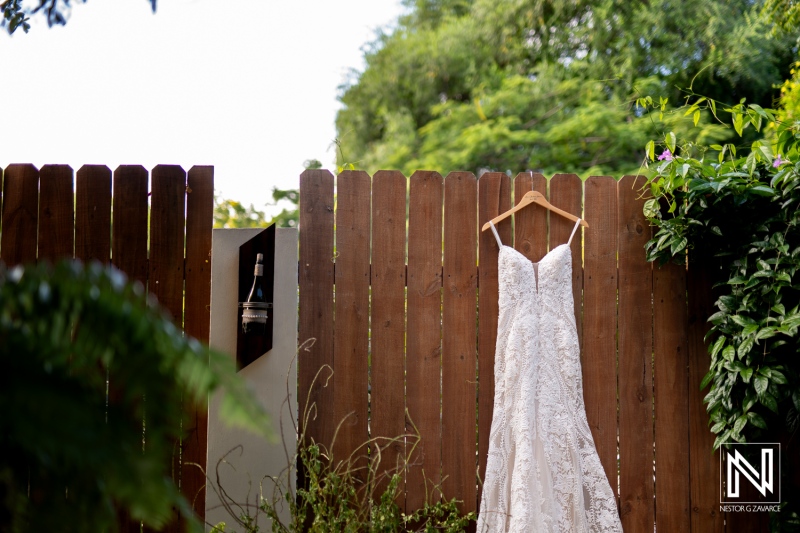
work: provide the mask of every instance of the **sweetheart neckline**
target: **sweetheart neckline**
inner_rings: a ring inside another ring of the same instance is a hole
[[[531,264],[538,267],[542,262],[551,255],[557,250],[562,247],[568,247],[570,243],[562,243],[553,248],[549,251],[537,262],[530,261],[526,256],[514,248],[505,244],[501,245],[503,249],[507,249],[512,251],[516,253],[519,257],[523,258]]]

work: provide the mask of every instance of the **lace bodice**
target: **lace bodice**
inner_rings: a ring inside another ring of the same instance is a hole
[[[579,349],[573,305],[570,245],[563,244],[554,248],[536,265],[511,247],[501,245],[499,256],[499,318],[495,360],[495,397],[486,474],[483,486],[477,530],[486,533],[515,532],[622,532],[615,498],[598,457],[586,417],[583,399]]]

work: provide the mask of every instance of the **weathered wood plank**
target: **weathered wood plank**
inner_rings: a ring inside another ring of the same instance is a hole
[[[38,232],[38,260],[54,262],[60,259],[73,257],[74,250],[73,171],[68,165],[44,165],[40,171],[39,176],[40,189],[39,195]]]
[[[585,183],[585,218],[590,227],[585,230],[583,353],[582,363],[583,389],[587,418],[599,456],[614,494],[618,495],[617,433],[617,298],[617,183],[614,178],[606,176],[592,176]]]
[[[538,262],[547,253],[548,235],[548,210],[538,206],[530,206],[529,208],[523,209],[514,214],[514,248],[533,262]],[[514,204],[518,204],[524,194],[533,190],[541,193],[547,198],[547,179],[539,173],[519,173],[514,180]]]
[[[377,496],[383,494],[389,481],[388,477],[382,477],[384,472],[395,473],[405,457],[405,443],[403,439],[396,440],[405,433],[405,287],[406,197],[407,179],[398,171],[378,171],[373,177],[372,212],[372,263],[371,282],[372,288],[371,321],[371,437],[381,451],[381,461],[378,465],[378,478],[374,489]],[[405,507],[405,491],[403,486],[397,502],[400,508]]]
[[[76,180],[75,256],[85,262],[96,260],[104,264],[109,262],[111,251],[112,174],[108,167],[101,165],[85,165],[78,170]]]
[[[38,192],[39,180],[39,170],[31,164],[11,164],[5,169],[3,183],[2,226],[2,240],[0,240],[0,259],[8,266],[13,266],[18,264],[35,262],[37,257]]]
[[[440,412],[442,252],[442,227],[443,179],[437,172],[417,171],[410,177],[409,204],[407,293],[407,353],[406,357],[407,379],[406,391],[408,418],[406,432],[411,433],[419,432],[420,440],[415,447],[413,440],[407,449],[409,465],[406,478],[406,512],[412,512],[424,506],[427,493],[431,501],[437,501],[440,496],[431,489],[441,482],[441,435]]]
[[[653,278],[655,416],[656,468],[656,525],[658,529],[669,531],[690,531],[689,500],[690,483],[689,472],[689,413],[687,324],[686,265],[669,264],[654,267]]]
[[[652,351],[652,265],[645,260],[644,245],[650,237],[650,227],[642,212],[643,199],[640,191],[645,181],[643,177],[625,176],[620,181],[618,187],[619,304],[619,341],[620,493],[620,513],[623,529],[627,531],[652,531],[654,526],[653,473],[653,388],[651,363]]]
[[[478,460],[478,476],[481,483],[484,479],[488,452],[492,418],[495,386],[494,365],[499,312],[498,297],[498,260],[499,248],[491,229],[480,233],[479,248],[479,289],[478,374],[479,378],[478,435],[479,449]],[[511,208],[511,180],[505,173],[485,173],[478,181],[478,195],[479,207],[478,224],[481,228],[484,223]],[[512,231],[511,217],[498,224],[497,230],[504,245],[511,246]]]
[[[300,187],[299,224],[302,229],[299,233],[299,341],[302,348],[298,357],[298,368],[300,428],[307,443],[313,441],[328,447],[333,439],[336,423],[332,416],[321,416],[321,409],[330,409],[334,401],[334,386],[331,379],[334,361],[333,345],[334,341],[333,325],[334,241],[334,178],[328,170],[305,170],[300,177]]]
[[[148,274],[147,270],[148,252],[148,172],[140,165],[123,165],[115,169],[113,177],[113,215],[112,238],[112,264],[127,274],[130,279],[139,281],[146,286]]]
[[[462,513],[476,510],[476,451],[475,447],[476,409],[476,299],[477,277],[476,273],[477,249],[477,181],[470,172],[452,172],[445,179],[445,209],[443,281],[442,388],[442,488],[445,500],[455,498],[461,501],[459,508]]]
[[[358,468],[355,477],[363,482],[367,481],[366,473],[363,469],[366,465],[368,430],[368,374],[370,247],[370,213],[371,187],[369,175],[363,171],[344,171],[338,176],[337,185],[335,285],[334,382],[335,400],[333,408],[334,420],[339,426],[333,450],[334,463],[354,459],[353,467]]]
[[[184,333],[207,343],[209,339],[210,317],[211,253],[213,218],[214,170],[213,166],[195,166],[189,169],[187,183],[185,286],[185,300]],[[207,456],[208,409],[207,401],[200,405],[184,405],[188,417],[184,424],[184,438],[182,442],[182,459],[181,490],[201,520],[205,518],[205,468]],[[191,464],[201,464],[203,470]]]

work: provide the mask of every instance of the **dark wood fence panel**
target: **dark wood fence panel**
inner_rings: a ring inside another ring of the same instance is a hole
[[[372,202],[372,261],[371,280],[372,290],[371,313],[371,367],[370,371],[371,399],[371,437],[381,452],[381,461],[377,468],[379,472],[392,471],[402,465],[405,455],[405,441],[396,439],[405,433],[405,291],[406,279],[405,264],[407,179],[398,171],[379,171],[374,176]],[[379,495],[384,492],[389,481],[388,477],[379,477],[376,481],[375,493]],[[401,510],[405,505],[405,492],[404,486],[397,502]]]
[[[126,165],[116,168],[113,177],[113,216],[112,239],[112,264],[127,274],[132,279],[147,285],[148,241],[148,173],[144,167],[137,165]]]
[[[7,266],[36,261],[37,253],[38,205],[39,171],[31,164],[11,164],[5,169],[3,184],[2,224],[0,226],[2,233],[0,240],[0,258]]]
[[[532,261],[537,262],[547,253],[548,231],[547,225],[549,212],[545,209],[530,208],[522,210],[514,214],[514,248]],[[538,191],[548,198],[547,181],[543,175],[536,173],[519,173],[514,181],[514,204],[518,204],[524,194],[531,191]]]
[[[299,216],[299,225],[305,229],[299,233],[299,342],[304,348],[298,355],[298,369],[300,428],[308,442],[312,440],[327,447],[331,443],[336,425],[332,415],[334,392],[331,372],[333,368],[333,341],[334,225],[334,178],[328,170],[305,170],[300,177],[300,196],[302,200]]]
[[[101,165],[86,165],[77,171],[76,186],[75,257],[84,261],[97,260],[104,264],[109,262],[111,250],[112,175],[108,167]]]
[[[76,172],[73,188],[73,170],[68,165],[46,165],[39,171],[32,165],[11,165],[4,171],[0,236],[0,256],[8,265],[73,257],[86,261],[93,260],[112,264],[149,288],[172,315],[178,326],[185,325],[187,333],[203,341],[208,341],[210,310],[210,284],[211,238],[213,219],[213,167],[192,167],[187,184],[185,171],[178,166],[158,166],[153,171],[152,217],[148,221],[148,171],[140,166],[120,166],[113,174],[113,198],[111,170],[101,165],[85,165]],[[207,421],[207,405],[196,406],[187,404],[188,418],[183,428],[188,438],[176,444],[171,472],[200,517],[204,516],[204,474],[192,462],[204,467],[206,459]],[[127,532],[140,531],[142,525],[119,512],[118,529]],[[183,527],[176,508],[175,518],[166,531],[181,531]],[[109,395],[117,394],[115,383],[109,383]]]
[[[642,214],[641,188],[645,179],[625,175],[618,184],[619,315],[619,375],[620,511],[623,528],[627,531],[652,531],[654,526],[653,473],[653,389],[651,360],[652,356],[652,265],[644,260],[643,246],[650,237],[650,227]]]
[[[686,278],[686,265],[669,264],[654,268],[653,275],[654,367],[656,474],[656,527],[663,531],[690,531],[689,502],[689,413],[688,368]],[[657,475],[666,472],[670,475]]]
[[[710,279],[707,266],[690,255],[687,284],[688,288],[688,326],[687,335],[689,358],[689,441],[691,528],[694,532],[722,533],[725,529],[724,517],[719,508],[719,490],[710,490],[709,480],[716,484],[720,478],[719,463],[719,452],[711,452],[715,438],[709,430],[708,422],[709,418],[702,400],[706,393],[700,390],[700,385],[709,368],[709,358],[704,337],[710,326],[706,319],[713,313],[713,302]]]
[[[592,176],[585,183],[585,218],[589,225],[585,233],[585,244],[582,371],[583,375],[583,387],[587,418],[601,462],[614,493],[618,493],[617,430],[617,302],[617,184],[615,178]]]
[[[494,360],[496,345],[499,310],[498,293],[499,288],[498,271],[498,260],[499,248],[491,229],[479,233],[479,289],[478,304],[479,320],[478,343],[478,378],[479,396],[478,419],[478,462],[478,477],[481,484],[484,478],[488,453],[494,398]],[[478,181],[478,198],[479,202],[478,219],[480,225],[511,208],[511,180],[505,173],[485,173]],[[508,246],[512,246],[512,235],[511,218],[499,222],[498,230],[502,243]],[[480,491],[477,492],[478,502],[480,499]]]
[[[67,165],[44,165],[39,173],[38,242],[38,261],[44,260],[52,262],[65,258],[72,258],[74,245],[73,200],[73,169]]]
[[[442,234],[443,180],[436,172],[418,171],[410,177],[409,194],[407,292],[407,342],[406,359],[407,379],[406,392],[408,417],[406,432],[419,434],[419,442],[407,450],[409,465],[406,476],[406,511],[411,512],[422,507],[428,499],[432,501],[438,500],[439,496],[435,489],[441,482],[441,433],[440,410],[442,266]]]
[[[339,425],[333,450],[335,462],[357,458],[353,466],[357,467],[356,478],[367,482],[366,466],[368,431],[367,417],[368,401],[368,362],[369,306],[371,185],[369,175],[362,171],[345,171],[339,175],[337,182],[335,293],[334,371],[334,422]]]
[[[477,181],[470,172],[449,173],[445,180],[443,292],[442,343],[442,488],[445,499],[457,498],[460,502],[459,509],[463,512],[476,510],[476,459],[475,438],[476,416],[476,346],[477,232]]]
[[[187,182],[185,290],[184,332],[204,342],[209,342],[210,320],[211,256],[214,192],[214,168],[210,166],[194,166],[189,170]],[[205,465],[207,453],[208,420],[207,405],[194,406],[188,404],[184,407],[187,412],[181,454],[182,469],[181,474],[181,490],[200,519],[205,519],[205,473],[195,465]]]

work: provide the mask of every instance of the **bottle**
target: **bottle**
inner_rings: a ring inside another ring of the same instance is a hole
[[[263,334],[266,328],[267,314],[267,308],[263,283],[264,270],[263,259],[263,254],[259,253],[257,256],[254,272],[254,281],[243,307],[242,322],[242,329],[245,334],[253,333],[258,334]]]

